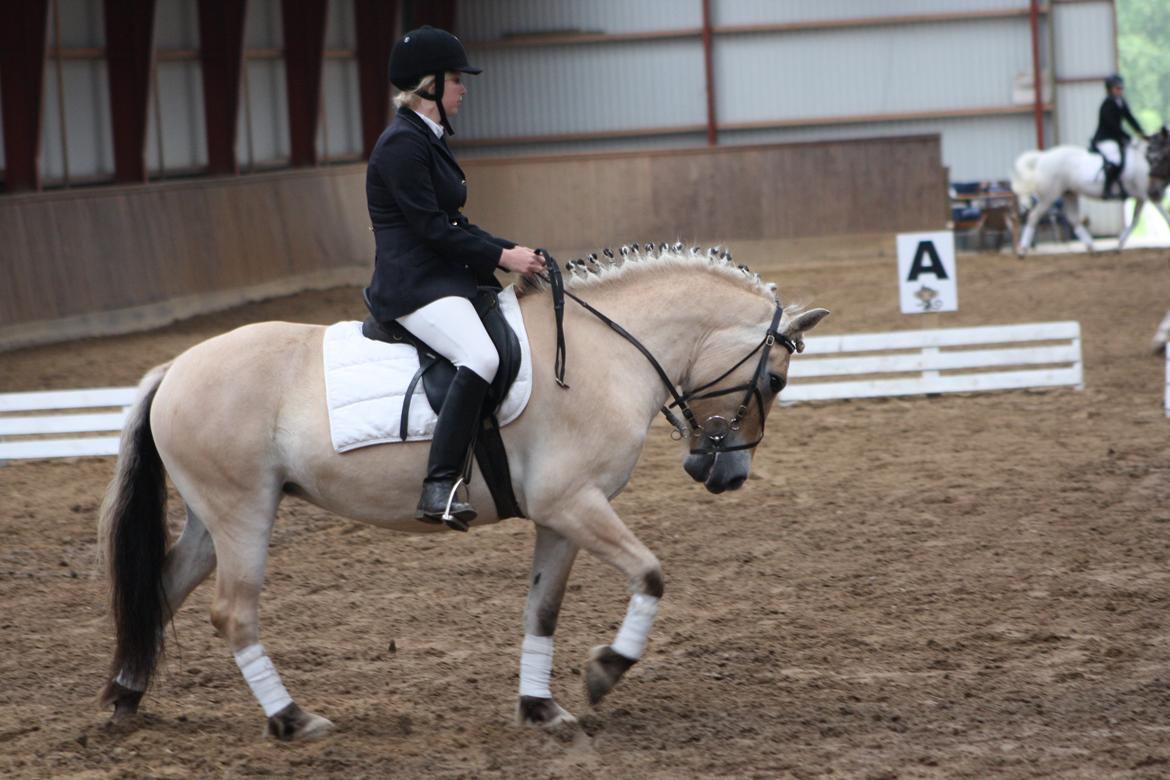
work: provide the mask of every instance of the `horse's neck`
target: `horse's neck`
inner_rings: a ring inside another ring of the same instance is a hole
[[[635,276],[614,283],[579,289],[579,294],[636,338],[655,358],[675,386],[688,381],[696,365],[712,350],[720,353],[717,362],[748,344],[742,336],[752,338],[763,334],[745,333],[745,316],[759,311],[760,319],[766,318],[769,305],[763,297],[725,278],[693,270],[670,278],[655,274]],[[591,345],[591,354],[613,361],[611,367],[630,379],[624,385],[623,390],[647,392],[645,402],[655,410],[669,393],[648,360],[607,327],[590,331],[602,335]],[[568,301],[573,317],[567,328],[595,316]],[[741,355],[736,354],[723,368],[730,367]]]

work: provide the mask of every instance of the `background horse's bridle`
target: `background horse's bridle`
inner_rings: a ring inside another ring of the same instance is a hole
[[[778,329],[783,313],[782,307],[777,303],[770,324],[763,339],[746,355],[716,379],[688,392],[680,392],[652,353],[635,337],[614,321],[570,291],[564,289],[563,277],[557,261],[545,250],[539,248],[536,252],[544,257],[548,276],[542,276],[552,290],[557,333],[556,359],[554,369],[556,381],[563,389],[570,387],[564,382],[565,366],[565,345],[563,327],[564,296],[568,296],[633,345],[650,363],[674,400],[661,408],[661,413],[675,429],[674,438],[688,437],[695,440],[690,450],[691,454],[716,454],[755,448],[762,440],[764,433],[765,410],[760,385],[767,372],[768,359],[773,346],[778,342],[791,354],[798,351],[796,344]],[[721,415],[709,415],[701,425],[687,402],[733,394],[741,390],[744,394],[734,416],[729,420]],[[759,437],[751,443],[728,446],[724,443],[729,434],[740,430],[753,397],[760,413],[761,425]],[[753,357],[758,351],[760,355],[754,373],[748,382],[728,388],[709,390]],[[683,421],[670,410],[676,407],[682,415]],[[710,446],[700,446],[705,438]]]

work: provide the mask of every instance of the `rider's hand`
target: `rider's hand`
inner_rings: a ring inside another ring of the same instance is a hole
[[[528,247],[518,245],[511,249],[503,249],[498,265],[508,271],[524,274],[536,273],[544,268],[544,261],[534,250]]]

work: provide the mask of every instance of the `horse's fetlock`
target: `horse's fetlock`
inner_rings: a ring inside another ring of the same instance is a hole
[[[661,599],[664,593],[664,582],[662,569],[660,564],[656,564],[654,568],[642,575],[641,592],[649,596]]]

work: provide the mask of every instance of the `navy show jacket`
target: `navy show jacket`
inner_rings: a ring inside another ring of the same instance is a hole
[[[367,204],[376,246],[374,273],[366,294],[373,316],[383,323],[410,313],[444,296],[475,297],[477,286],[500,286],[494,274],[502,249],[514,247],[516,243],[494,236],[470,223],[460,210],[467,200],[466,177],[448,147],[413,110],[403,107],[378,139],[369,160],[366,179]]]

